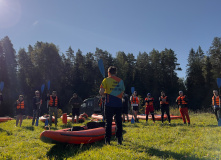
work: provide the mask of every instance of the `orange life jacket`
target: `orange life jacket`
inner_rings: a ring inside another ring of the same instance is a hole
[[[219,105],[219,96],[215,96],[217,97],[213,96],[212,99],[212,105],[214,106],[215,105]]]
[[[166,102],[167,96],[163,97],[162,95],[161,98],[160,104],[169,104],[169,102],[167,100]],[[161,101],[164,99],[165,99],[165,102]]]
[[[188,103],[184,100],[185,98],[185,96],[179,96],[177,99],[178,106],[179,105],[184,105]]]
[[[17,100],[17,109],[24,109],[24,100],[20,102],[21,101]]]
[[[154,99],[152,97],[150,98],[152,101],[146,102],[146,105],[150,105],[153,106],[153,101]],[[148,101],[148,98],[145,98],[145,101]]]
[[[131,104],[139,104],[139,100],[137,96],[136,99],[133,95],[132,99]]]
[[[51,95],[50,97],[49,106],[53,106],[53,99]],[[55,107],[58,106],[58,97],[56,95],[54,106],[55,104]]]

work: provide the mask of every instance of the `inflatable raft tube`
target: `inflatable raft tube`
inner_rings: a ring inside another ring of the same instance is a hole
[[[0,117],[0,122],[7,122],[9,120],[13,120],[13,118],[9,117]]]
[[[42,132],[40,136],[40,138],[43,142],[48,143],[59,144],[57,143],[76,144],[85,144],[92,143],[98,141],[103,140],[105,136],[105,127],[104,129],[105,123],[103,122],[89,122],[86,126],[76,127],[59,130],[53,131],[47,130]],[[112,125],[112,135],[115,135],[116,127],[116,125]]]

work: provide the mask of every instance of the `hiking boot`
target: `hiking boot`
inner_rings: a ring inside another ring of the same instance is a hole
[[[190,125],[190,122],[188,122],[188,125]]]
[[[124,138],[121,137],[119,138],[118,139],[118,145],[122,145],[122,139]]]

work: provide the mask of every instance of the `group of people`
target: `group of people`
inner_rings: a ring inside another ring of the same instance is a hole
[[[47,100],[47,105],[49,109],[49,123],[51,126],[52,122],[52,117],[54,113],[55,119],[55,126],[57,126],[57,109],[60,108],[60,102],[58,97],[57,96],[57,92],[53,90],[52,95],[47,94],[47,96],[45,99],[46,102]],[[25,112],[27,108],[27,106],[24,100],[24,96],[23,95],[19,95],[18,101],[17,99],[15,103],[16,111],[16,126],[18,126],[18,122],[20,125],[20,126],[22,125],[23,117],[24,114],[25,116]],[[35,91],[35,95],[33,98],[33,113],[32,122],[32,126],[37,122],[40,115],[41,114],[42,98],[40,95],[40,93],[37,89],[37,91]],[[20,124],[19,122],[20,121]]]
[[[52,123],[52,117],[54,114],[55,127],[57,126],[58,110],[60,107],[61,109],[60,101],[57,95],[57,92],[53,90],[51,96],[48,92],[46,99],[45,97],[45,101],[46,101],[49,114],[49,124],[51,127]],[[26,115],[27,104],[26,103],[24,100],[24,96],[23,95],[19,95],[19,97],[14,104],[14,106],[16,109],[16,126],[21,126],[22,124],[23,119],[23,115]],[[37,122],[41,114],[42,100],[42,96],[41,98],[40,93],[37,89],[35,92],[35,95],[32,100],[33,104],[32,103],[33,108],[32,127]],[[78,93],[74,93],[69,102],[69,106],[71,107],[72,111],[72,121],[74,124],[75,115],[77,116],[76,121],[76,123],[78,123],[80,112],[80,107],[83,102],[81,98],[76,94]],[[3,100],[2,93],[0,93],[0,105]]]
[[[179,91],[179,95],[176,100],[177,105],[179,106],[179,110],[181,114],[184,124],[186,124],[186,120],[187,118],[187,123],[190,124],[190,120],[188,112],[188,108],[187,106],[188,100],[186,96],[184,94],[183,96],[183,91]],[[161,111],[161,120],[163,125],[164,119],[164,114],[165,112],[170,125],[171,122],[169,107],[169,101],[167,96],[166,96],[164,91],[161,91],[161,97],[160,95],[159,100]],[[145,111],[146,119],[146,123],[148,122],[148,118],[149,112],[152,116],[152,119],[155,124],[154,109],[154,99],[151,95],[151,93],[148,93],[147,96],[144,101],[145,105]],[[132,108],[135,121],[135,122],[139,122],[139,120],[137,117],[138,112],[140,103],[140,101],[136,91],[135,90],[130,98],[130,100]],[[124,105],[123,106],[124,108]]]
[[[108,77],[104,78],[100,86],[99,94],[105,99],[105,106],[104,115],[106,123],[105,126],[105,143],[110,145],[112,120],[113,116],[115,117],[116,127],[116,136],[118,140],[118,144],[122,144],[122,120],[121,116],[123,112],[123,120],[125,123],[125,116],[129,122],[128,114],[128,110],[129,102],[130,101],[134,116],[135,122],[139,122],[137,115],[138,113],[140,101],[135,90],[129,100],[127,93],[126,95],[124,92],[125,88],[123,80],[116,76],[117,72],[117,68],[111,65],[108,69]],[[56,91],[52,91],[52,95],[47,94],[45,100],[49,109],[49,125],[52,125],[52,115],[55,114],[55,126],[57,126],[57,116],[58,108],[60,108],[60,102]],[[183,94],[183,91],[179,91],[179,95],[176,100],[184,124],[189,123],[190,125],[190,120],[188,112],[188,100],[187,96]],[[78,118],[80,114],[80,107],[83,102],[81,98],[75,93],[74,93],[69,102],[72,109],[72,122],[74,123],[75,114],[77,117],[76,121],[78,124]],[[37,89],[33,98],[33,116],[32,125],[35,125],[35,120],[39,118],[40,113],[42,104],[42,98],[40,97],[40,93]],[[169,101],[163,90],[159,99],[161,110],[161,118],[162,124],[164,121],[164,113],[166,113],[170,125],[171,121],[169,107]],[[18,124],[20,120],[20,127],[22,123],[22,118],[25,113],[26,106],[23,95],[19,95],[19,97],[15,104],[17,116],[16,121],[16,127]],[[144,100],[145,104],[146,123],[148,122],[148,118],[149,112],[152,116],[153,121],[155,124],[154,111],[154,99],[149,92]],[[220,98],[216,89],[213,92],[212,102],[217,120],[221,117],[218,112],[220,107]],[[3,100],[2,94],[0,92],[0,105]]]

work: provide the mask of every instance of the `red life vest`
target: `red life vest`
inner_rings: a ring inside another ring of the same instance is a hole
[[[184,100],[185,98],[185,96],[179,96],[177,99],[178,106],[179,105],[184,105],[188,103]]]
[[[51,95],[50,97],[49,106],[53,106],[53,99]],[[56,96],[54,105],[55,107],[58,106],[58,97]]]
[[[215,105],[219,105],[219,96],[215,96],[217,97],[213,96],[212,99],[212,105],[214,106]]]
[[[132,104],[139,104],[139,100],[138,97],[134,98],[136,97],[132,97],[131,105]]]
[[[146,102],[146,105],[154,106],[153,105],[153,99],[154,101],[153,97],[150,98],[152,101]],[[148,98],[145,98],[145,101],[148,101]]]
[[[24,109],[24,100],[20,102],[21,101],[17,100],[17,109]]]
[[[167,96],[163,97],[162,95],[161,98],[160,104],[169,104],[169,102],[167,100],[166,102]],[[165,101],[164,102],[161,100],[165,99]]]

